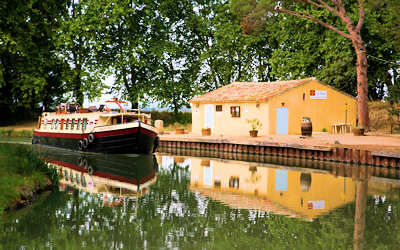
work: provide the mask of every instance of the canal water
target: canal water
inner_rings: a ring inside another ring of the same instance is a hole
[[[45,193],[29,207],[0,216],[0,249],[233,249],[398,249],[400,240],[400,181],[391,175],[377,176],[366,167],[331,166],[318,168],[296,167],[276,164],[240,161],[207,157],[185,156],[159,153],[154,156],[81,154],[74,152],[38,147],[37,151],[50,167],[57,168],[60,177],[59,192]]]

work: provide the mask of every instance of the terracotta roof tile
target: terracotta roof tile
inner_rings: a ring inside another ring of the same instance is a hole
[[[270,98],[276,95],[281,93],[286,90],[302,84],[309,81],[315,78],[306,78],[308,79],[291,80],[287,81],[265,82],[234,82],[223,87],[219,88],[215,90],[193,98],[190,102],[241,102],[245,101],[254,102],[260,101],[259,102],[265,101]]]

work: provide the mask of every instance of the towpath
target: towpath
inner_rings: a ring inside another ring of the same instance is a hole
[[[203,136],[190,133],[182,134],[177,134],[173,132],[167,132],[159,136],[161,140],[170,141],[180,141],[203,142],[217,142],[241,144],[248,144],[252,145],[257,144],[264,144],[284,146],[309,147],[321,148],[322,147],[343,147],[375,151],[393,152],[400,153],[400,135],[377,134],[369,133],[365,136],[355,136],[351,134],[338,134],[318,133],[314,133],[312,137],[303,137],[299,135],[272,135],[255,137],[245,136],[229,136],[221,135]]]

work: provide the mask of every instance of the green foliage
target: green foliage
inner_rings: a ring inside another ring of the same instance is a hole
[[[191,112],[179,112],[176,114],[172,112],[164,111],[151,111],[151,117],[153,122],[156,120],[162,120],[165,127],[176,123],[183,124],[188,124],[192,123],[192,116]]]
[[[44,162],[38,158],[37,154],[32,151],[29,147],[13,144],[0,144],[0,206],[4,209],[11,206],[14,202],[20,198],[22,190],[31,190],[31,192],[35,192],[36,190],[45,188],[47,184],[47,177],[52,181],[53,189],[58,189],[58,178],[57,171],[52,168],[48,168]],[[0,210],[0,214],[4,211]]]
[[[107,74],[115,76],[115,82],[106,92],[128,99],[137,107],[139,101],[146,103],[155,101],[177,113],[180,108],[188,106],[188,101],[195,96],[215,89],[235,81],[267,81],[302,78],[312,76],[352,95],[357,96],[356,84],[355,55],[351,41],[311,21],[287,15],[273,14],[269,12],[277,1],[272,0],[194,1],[187,0],[167,1],[139,0],[99,0],[77,1],[33,0],[28,3],[8,0],[0,3],[0,102],[0,124],[40,111],[40,102],[49,110],[57,103],[72,100],[82,103],[85,96],[92,99],[100,95],[105,88],[103,81]],[[400,2],[396,0],[365,1],[366,18],[361,32],[367,48],[369,69],[368,76],[369,99],[380,100],[399,83],[400,40],[399,18]],[[346,28],[339,18],[309,4],[289,1],[279,1],[282,7],[297,11],[304,11],[323,21],[345,32]],[[351,18],[357,21],[358,11],[357,1],[345,1],[345,6]]]
[[[387,97],[386,96],[386,100],[389,104],[386,109],[389,114],[391,126],[391,133],[392,133],[394,129],[396,132],[400,131],[400,84],[395,84],[397,85],[391,85],[389,89],[389,93]]]
[[[4,123],[7,118],[19,117],[23,117],[26,111],[34,112],[37,104],[43,100],[46,94],[54,90],[51,94],[57,93],[58,95],[62,95],[57,86],[62,86],[61,80],[58,76],[60,72],[57,68],[58,65],[64,65],[63,61],[58,60],[55,51],[54,40],[54,36],[59,26],[59,21],[64,5],[64,1],[45,0],[47,1],[32,0],[28,2],[7,0],[0,3],[0,111],[2,115],[0,118],[0,123]],[[52,86],[49,87],[50,82]]]
[[[22,130],[16,131],[13,129],[0,129],[0,136],[5,136],[20,137],[24,137],[31,138],[33,135],[33,131],[31,130]]]
[[[308,77],[314,77],[354,96],[357,94],[356,56],[351,41],[312,21],[285,14],[270,15],[266,14],[274,8],[278,1],[271,0],[258,1],[252,0],[233,0],[230,7],[241,19],[243,31],[259,37],[264,35],[259,31],[268,30],[268,35],[275,38],[276,43],[272,42],[272,54],[269,60],[271,67],[271,75],[278,79],[294,79]],[[399,64],[395,63],[400,57],[400,29],[394,28],[399,26],[400,19],[397,13],[400,9],[400,1],[392,0],[382,0],[378,1],[365,1],[365,19],[361,34],[367,48],[368,60],[368,78],[369,98],[373,100],[382,100],[385,95],[385,90],[399,81]],[[289,10],[307,13],[320,20],[341,30],[346,31],[345,25],[339,18],[325,9],[318,8],[302,1],[279,1],[281,7]],[[359,10],[358,1],[348,1],[343,3],[349,16],[354,20],[358,20]]]

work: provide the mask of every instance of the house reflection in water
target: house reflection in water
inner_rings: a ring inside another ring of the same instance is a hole
[[[206,196],[224,203],[234,208],[247,209],[254,209],[276,213],[304,219],[311,220],[320,215],[342,206],[355,200],[355,183],[351,178],[337,177],[325,172],[308,169],[298,169],[281,167],[274,165],[270,165],[246,162],[215,159],[195,158],[190,158],[191,177],[190,188],[193,192],[198,192],[202,195]]]

